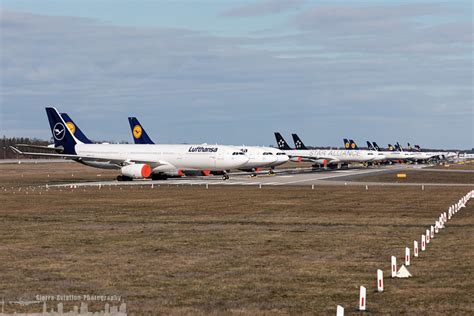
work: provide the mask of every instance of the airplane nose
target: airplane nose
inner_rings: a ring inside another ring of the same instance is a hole
[[[278,161],[284,163],[288,161],[289,161],[290,158],[286,155],[278,155],[280,156],[276,156],[278,157]]]
[[[245,164],[249,161],[249,157],[245,155],[239,155],[237,158],[237,163],[241,164],[239,165],[243,165]]]

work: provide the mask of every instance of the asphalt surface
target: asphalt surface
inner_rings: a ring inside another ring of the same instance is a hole
[[[245,174],[230,174],[230,180],[222,180],[220,176],[194,177],[170,178],[166,180],[152,180],[116,181],[74,182],[58,185],[51,185],[51,187],[66,187],[75,186],[79,187],[92,186],[124,186],[145,185],[149,186],[172,185],[203,186],[212,186],[216,185],[229,186],[297,186],[330,185],[397,186],[466,186],[473,187],[473,184],[452,183],[454,184],[438,183],[397,183],[375,182],[362,182],[354,181],[359,177],[373,174],[402,172],[405,170],[416,169],[418,170],[424,167],[419,165],[394,165],[389,166],[366,168],[358,168],[343,170],[329,170],[315,171],[308,169],[297,169],[279,170],[276,175],[261,174],[255,177]]]

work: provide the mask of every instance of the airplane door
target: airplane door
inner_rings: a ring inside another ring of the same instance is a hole
[[[215,160],[214,167],[216,167],[220,165],[224,165],[224,154],[223,152],[218,150],[215,154],[214,157]]]

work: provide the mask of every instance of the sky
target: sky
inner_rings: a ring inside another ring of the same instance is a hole
[[[207,143],[259,145],[275,144],[273,132],[278,130],[291,141],[291,133],[297,133],[308,146],[342,146],[342,138],[352,138],[362,146],[369,139],[381,145],[394,142],[419,144],[423,147],[468,149],[474,147],[473,51],[473,5],[471,1],[335,1],[287,0],[223,1],[80,0],[0,0],[0,135],[51,138],[44,107],[53,106],[70,115],[88,137],[95,140],[132,141],[127,116],[137,116],[155,143]]]

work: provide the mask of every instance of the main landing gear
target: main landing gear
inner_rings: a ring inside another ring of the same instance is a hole
[[[130,177],[125,176],[121,175],[118,175],[116,178],[117,181],[131,181],[134,180]]]
[[[225,180],[223,181],[228,180],[229,180],[229,175],[226,173],[225,172],[222,176],[222,180]]]

